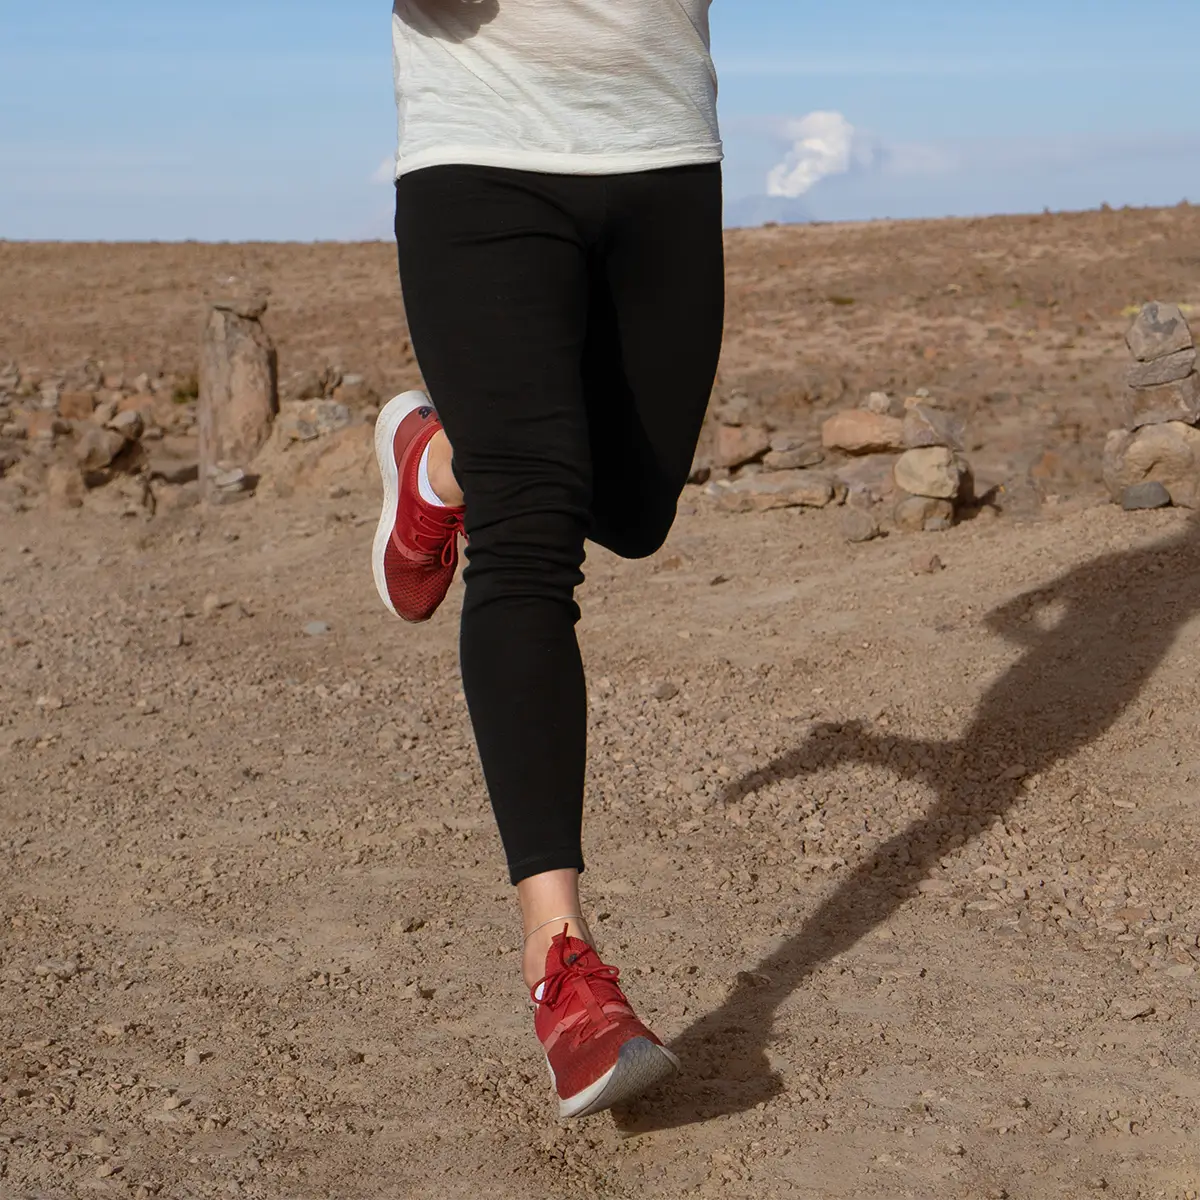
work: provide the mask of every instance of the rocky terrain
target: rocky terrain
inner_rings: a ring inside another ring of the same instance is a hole
[[[377,513],[367,422],[380,397],[417,382],[385,246],[0,246],[0,364],[4,364],[0,546],[0,1196],[391,1200],[395,1197],[719,1197],[1195,1200],[1200,1193],[1199,761],[1191,734],[1200,706],[1200,528],[1187,508],[1127,512],[1109,501],[1149,412],[1125,387],[1168,369],[1123,340],[1143,302],[1197,303],[1195,208],[964,222],[774,229],[730,234],[731,330],[707,442],[670,544],[647,563],[591,553],[580,630],[593,685],[587,891],[597,930],[639,1007],[685,1059],[681,1078],[631,1110],[564,1127],[556,1122],[517,971],[518,930],[462,702],[456,663],[457,592],[427,628],[391,621],[373,593],[367,552]],[[206,299],[235,275],[272,289],[263,323],[277,351],[282,408],[251,473],[199,503],[196,403]],[[947,521],[898,522],[898,499],[871,493],[890,479],[956,490]],[[789,472],[825,474],[825,503],[775,505]],[[1170,410],[1157,427],[1191,429],[1191,413]],[[843,445],[869,427],[867,455]]]

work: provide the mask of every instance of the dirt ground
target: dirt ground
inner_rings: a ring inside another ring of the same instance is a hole
[[[162,505],[153,519],[31,506],[0,515],[0,1196],[282,1200],[750,1198],[1024,1200],[1200,1196],[1199,807],[1200,525],[1183,511],[1127,514],[1096,500],[1100,431],[1115,423],[1125,304],[1195,290],[1196,209],[733,235],[731,335],[721,385],[800,425],[859,386],[955,388],[986,460],[1044,459],[1064,496],[1031,521],[983,514],[948,532],[845,544],[835,509],[731,515],[694,487],[667,549],[644,563],[591,552],[580,631],[592,683],[586,891],[596,927],[635,1004],[685,1060],[682,1076],[633,1110],[564,1126],[557,1121],[517,970],[518,925],[470,736],[455,660],[459,586],[430,626],[411,629],[387,617],[370,584],[369,549],[378,507],[370,474],[213,510]],[[194,309],[163,299],[254,256],[273,256],[280,358],[311,368],[334,359],[408,383],[383,247],[0,247],[0,357],[54,364],[85,353],[176,361],[194,333]]]

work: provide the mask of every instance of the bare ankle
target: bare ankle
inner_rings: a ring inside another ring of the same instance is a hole
[[[453,470],[453,452],[447,436],[443,430],[436,433],[430,441],[428,463],[429,481],[434,492],[442,503],[450,507],[460,507],[463,503],[463,494]]]
[[[558,920],[548,926],[534,931],[526,938],[523,950],[523,975],[527,986],[532,989],[544,976],[547,957],[554,939],[566,930],[568,936],[593,944],[591,933],[584,919],[580,917]]]

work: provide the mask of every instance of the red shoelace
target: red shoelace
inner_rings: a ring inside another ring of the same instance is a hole
[[[587,1019],[580,1019],[571,1027],[576,1044],[601,1032],[613,1024],[611,1017],[606,1013],[592,986],[593,982],[614,994],[610,995],[609,1001],[627,1005],[617,983],[620,973],[619,968],[596,962],[590,965],[581,965],[577,957],[568,958],[560,948],[560,966],[531,989],[531,998],[535,1004],[554,1009],[574,996],[583,1003]],[[563,926],[564,947],[569,926]]]
[[[413,542],[420,551],[427,553],[440,552],[442,565],[447,568],[454,559],[456,536],[461,533],[465,534],[462,509],[447,510],[435,517],[428,510],[428,506],[417,506],[413,515]]]

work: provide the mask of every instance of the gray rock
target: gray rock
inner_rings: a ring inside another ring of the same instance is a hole
[[[304,631],[308,636],[317,637],[323,636],[330,631],[330,625],[322,621],[310,621],[304,625]]]
[[[1185,378],[1193,372],[1198,354],[1193,346],[1166,356],[1143,363],[1136,363],[1127,371],[1127,382],[1130,387],[1141,388],[1151,387],[1171,383]]]
[[[1126,487],[1121,497],[1122,508],[1127,511],[1134,511],[1164,508],[1171,505],[1171,494],[1163,484],[1156,480],[1149,480]]]
[[[1200,374],[1193,372],[1181,380],[1156,386],[1131,388],[1127,394],[1127,424],[1132,430],[1147,425],[1177,421],[1193,424],[1200,422]]]
[[[758,474],[720,487],[717,493],[721,506],[728,511],[740,512],[757,511],[791,507],[825,507],[834,500],[834,485],[828,477],[817,472],[796,470]]]
[[[796,470],[819,465],[824,461],[824,452],[820,449],[809,445],[781,451],[772,450],[763,458],[762,463],[765,470],[770,471]]]
[[[863,456],[839,466],[834,474],[835,480],[846,488],[851,503],[870,505],[890,499],[895,494],[895,484],[893,474],[896,458],[889,453]]]
[[[1152,302],[1145,305],[1126,335],[1127,345],[1137,362],[1146,362],[1165,357],[1193,346],[1193,340],[1187,321],[1177,305]]]
[[[926,404],[917,404],[909,408],[904,417],[904,443],[910,449],[934,447],[946,447],[959,451],[965,450],[965,422],[952,413],[930,407]]]
[[[842,535],[849,543],[863,543],[879,537],[881,533],[878,523],[869,512],[856,508],[847,508],[841,513],[840,526]]]

